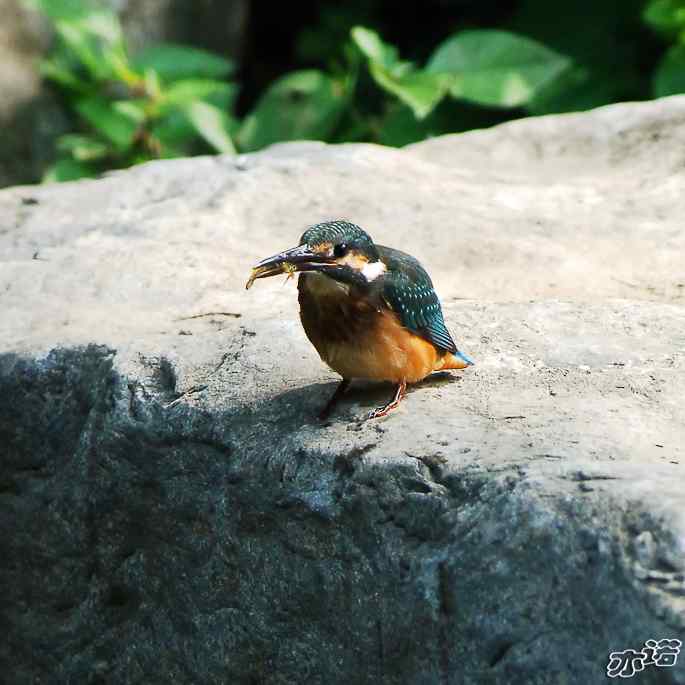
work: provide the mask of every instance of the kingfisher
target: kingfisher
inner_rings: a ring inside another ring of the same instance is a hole
[[[301,322],[308,338],[324,362],[343,378],[319,415],[322,420],[328,416],[354,379],[366,379],[391,382],[396,386],[392,400],[369,413],[369,419],[383,417],[397,407],[405,396],[407,383],[416,383],[435,371],[466,368],[474,363],[458,350],[445,324],[440,302],[428,274],[416,258],[399,250],[379,245],[359,226],[343,219],[312,225],[303,234],[298,245],[262,260],[253,269],[246,289],[257,279],[287,273],[289,278],[298,273],[298,295]]]

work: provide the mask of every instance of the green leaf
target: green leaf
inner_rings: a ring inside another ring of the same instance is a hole
[[[51,80],[68,89],[82,92],[88,89],[89,83],[88,81],[80,79],[75,71],[71,68],[62,60],[57,57],[44,60],[40,63],[40,73],[46,78]]]
[[[114,107],[113,104],[102,98],[96,97],[86,97],[76,101],[75,108],[80,115],[98,132],[122,151],[128,149],[133,143],[138,127],[138,123],[125,113]]]
[[[232,84],[220,81],[205,79],[186,79],[175,82],[164,91],[162,97],[162,107],[174,107],[185,106],[197,101],[202,101],[217,95],[227,98],[230,103],[236,92],[236,86]]]
[[[59,151],[69,153],[73,159],[83,162],[100,159],[106,156],[109,151],[107,145],[101,141],[91,136],[76,134],[67,134],[60,137],[57,143],[57,148]]]
[[[218,108],[204,102],[195,102],[187,107],[186,112],[188,118],[202,138],[219,152],[228,153],[236,153],[235,147],[229,133],[231,125],[229,116]]]
[[[94,3],[88,0],[26,0],[26,4],[33,7],[53,21],[64,20],[73,20],[81,18],[94,9]]]
[[[685,92],[685,45],[675,45],[668,50],[655,71],[653,83],[653,91],[655,97],[661,97]]]
[[[358,26],[351,29],[351,35],[354,42],[365,56],[371,61],[379,64],[387,68],[393,68],[399,61],[397,48],[382,41],[378,33],[365,27]]]
[[[411,108],[416,118],[421,119],[430,113],[446,93],[450,82],[450,77],[443,74],[417,71],[412,63],[399,60],[398,50],[393,46],[384,42],[377,33],[364,27],[354,27],[351,33],[354,42],[368,61],[371,75],[378,85],[386,91],[394,95]]]
[[[393,94],[410,107],[417,118],[422,119],[430,113],[449,89],[450,78],[443,74],[437,74],[419,71],[411,72],[398,77],[394,76],[392,72],[383,68],[379,63],[370,62],[370,73],[376,82],[387,91]]]
[[[197,131],[195,127],[184,112],[180,110],[175,110],[164,116],[152,126],[151,135],[158,140],[161,146],[161,154],[166,157],[171,156],[180,156],[183,154],[190,154],[190,146],[197,138]]]
[[[380,129],[378,133],[378,142],[383,145],[399,147],[426,139],[429,135],[425,119],[421,120],[417,119],[412,110],[408,107],[395,101],[380,122]]]
[[[451,95],[481,104],[510,107],[526,104],[542,86],[558,76],[571,64],[569,59],[531,39],[504,31],[494,30],[476,30],[461,32],[442,43],[433,54],[426,68],[430,73],[443,73],[452,75]]]
[[[58,21],[55,25],[56,32],[62,40],[68,51],[73,54],[96,80],[104,80],[110,75],[108,67],[103,61],[98,53],[97,47],[92,37],[76,23],[64,21]]]
[[[88,71],[97,80],[106,80],[115,78],[117,65],[127,66],[126,51],[122,29],[117,15],[112,11],[83,2],[80,9],[72,12],[60,12],[53,19],[57,33],[67,54],[71,53]]]
[[[137,99],[135,100],[127,100],[115,101],[110,103],[114,111],[138,125],[142,124],[146,118],[146,107],[148,103],[145,99]]]
[[[658,32],[668,35],[673,35],[678,33],[685,25],[685,2],[682,0],[652,0],[645,8],[642,15],[645,22],[653,29]]]
[[[143,77],[144,91],[147,97],[156,102],[160,97],[161,99],[162,89],[161,79],[159,75],[153,68],[146,68]]]
[[[81,18],[77,22],[79,26],[90,34],[100,39],[105,43],[112,46],[123,46],[124,42],[123,30],[117,14],[111,10],[105,9],[96,9],[88,12]]]
[[[306,139],[323,140],[327,139],[336,127],[340,116],[348,103],[344,90],[337,82],[323,72],[311,70],[290,73],[271,84],[258,102],[255,108],[245,119],[238,135],[238,141],[241,149],[248,151],[255,150],[279,141],[298,140]]]
[[[530,114],[539,115],[567,112],[588,110],[617,101],[620,97],[622,84],[622,79],[615,74],[613,78],[610,69],[599,67],[588,67],[575,64],[563,72],[560,76],[541,87],[526,105],[526,109]]]
[[[109,62],[116,57],[121,62],[125,55],[125,44],[121,24],[117,15],[114,11],[105,8],[99,3],[88,0],[24,0],[27,4],[37,9],[52,20],[65,48],[70,52],[98,79],[107,78],[112,72]]]
[[[71,158],[65,158],[58,161],[47,169],[42,179],[42,183],[61,182],[70,181],[88,177],[92,177],[96,175],[95,170],[88,165]]]
[[[170,81],[194,77],[203,78],[220,78],[229,75],[233,70],[233,63],[226,58],[198,48],[168,43],[163,43],[147,47],[135,56],[133,60],[134,67],[140,70],[153,69],[164,79]]]

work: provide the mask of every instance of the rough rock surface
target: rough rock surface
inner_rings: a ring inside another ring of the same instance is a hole
[[[289,144],[243,158],[219,157],[150,164],[96,181],[0,192],[0,630],[0,673],[11,683],[247,683],[591,684],[604,682],[609,652],[641,647],[646,639],[685,638],[685,231],[685,97],[615,106],[584,114],[533,119],[397,150],[365,145]],[[386,397],[390,388],[359,384],[327,424],[312,418],[337,380],[318,360],[299,325],[294,289],[274,279],[242,289],[252,262],[296,241],[306,224],[339,216],[361,223],[379,242],[397,245],[421,257],[432,273],[456,340],[478,364],[466,372],[440,376],[414,387],[400,409],[383,421],[361,423],[355,420]],[[685,684],[685,654],[675,668],[650,666],[635,679],[641,683]]]

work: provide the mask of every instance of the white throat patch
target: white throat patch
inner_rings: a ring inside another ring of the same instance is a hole
[[[371,282],[386,272],[386,265],[382,261],[378,260],[379,261],[366,263],[362,269],[361,272],[367,281],[367,282]]]

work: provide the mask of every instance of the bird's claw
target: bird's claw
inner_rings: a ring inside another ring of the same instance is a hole
[[[401,381],[398,385],[393,400],[384,406],[376,408],[369,413],[367,420],[381,418],[388,415],[392,410],[397,408],[402,400],[406,395],[406,381]]]

